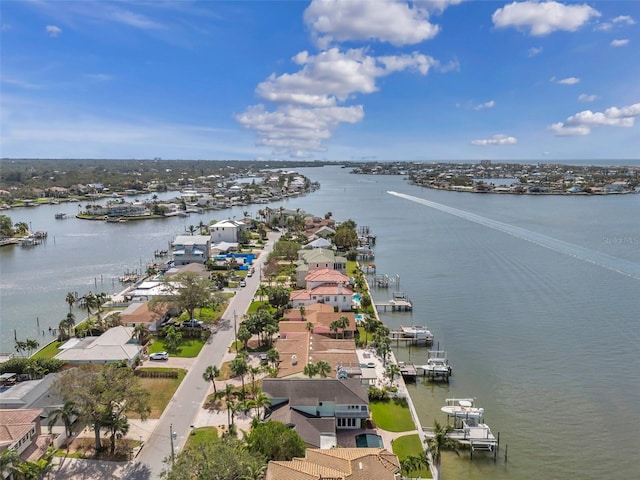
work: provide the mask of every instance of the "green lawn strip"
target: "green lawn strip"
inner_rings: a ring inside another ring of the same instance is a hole
[[[413,421],[408,407],[406,403],[390,400],[388,401],[374,401],[370,402],[369,407],[373,415],[373,420],[378,427],[384,430],[395,432],[399,432],[415,430],[415,425]]]
[[[200,445],[217,441],[218,439],[218,432],[216,427],[207,426],[209,427],[202,427],[194,429],[189,436],[185,445],[185,449],[196,448]]]
[[[51,359],[61,351],[57,348],[65,342],[54,341],[44,347],[38,351],[34,354],[33,354],[31,358],[38,358]]]
[[[157,372],[165,372],[174,371],[178,373],[178,378],[139,378],[146,390],[150,392],[150,401],[151,413],[149,418],[159,418],[187,373],[184,369],[160,368],[141,368],[138,370]],[[128,412],[127,415],[130,418],[139,418],[139,415],[133,412]]]
[[[185,358],[196,358],[206,341],[199,338],[183,338],[178,349],[178,352],[169,354],[173,356]],[[152,343],[148,346],[148,352],[151,353],[166,351],[168,351],[164,344],[163,339],[159,338],[155,338]]]
[[[356,275],[356,273],[358,270],[358,263],[355,261],[348,260],[347,263],[347,267],[346,269],[347,275],[352,277]]]
[[[401,461],[410,456],[418,456],[424,452],[424,447],[421,442],[418,434],[413,434],[396,438],[393,442],[392,447],[393,453],[397,455],[399,460]],[[409,478],[432,478],[430,470],[427,468],[422,468],[420,471],[410,472]]]

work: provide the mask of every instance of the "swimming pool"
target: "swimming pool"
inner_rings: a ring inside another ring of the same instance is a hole
[[[362,314],[356,314],[354,315],[357,326],[358,325],[364,321],[364,315]]]
[[[356,444],[357,448],[384,448],[383,442],[381,436],[376,434],[360,434],[355,436]]]

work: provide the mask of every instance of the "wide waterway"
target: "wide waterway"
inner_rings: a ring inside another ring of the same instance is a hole
[[[436,336],[436,343],[447,351],[455,373],[449,384],[409,384],[409,389],[424,426],[431,426],[434,419],[447,420],[438,411],[446,397],[476,397],[493,431],[501,433],[501,447],[496,465],[490,457],[444,456],[446,478],[485,479],[636,479],[640,446],[640,368],[638,320],[640,309],[640,195],[581,197],[486,195],[432,190],[411,186],[398,176],[355,176],[338,167],[298,169],[312,180],[321,182],[321,189],[309,195],[267,205],[257,205],[157,221],[110,224],[73,219],[53,220],[56,211],[76,212],[77,205],[60,205],[7,211],[14,221],[31,222],[33,229],[50,232],[46,245],[31,248],[9,247],[0,249],[2,351],[13,350],[14,328],[19,338],[48,338],[48,326],[55,327],[67,312],[66,292],[113,291],[122,289],[115,279],[125,271],[143,268],[156,249],[166,248],[168,241],[192,224],[253,213],[262,208],[298,208],[321,216],[330,211],[337,220],[353,219],[360,225],[368,225],[377,236],[376,271],[400,278],[399,288],[413,300],[414,312],[381,315],[390,327],[425,323]],[[398,350],[398,359],[424,364],[424,347]],[[381,302],[391,297],[392,288],[374,290],[374,297]],[[508,461],[503,456],[508,444]]]

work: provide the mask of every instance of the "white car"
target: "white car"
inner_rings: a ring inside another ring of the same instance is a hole
[[[157,352],[150,354],[149,359],[152,360],[168,360],[169,356],[170,355],[166,352]]]
[[[239,287],[245,287],[246,285],[246,284],[245,280],[241,280],[239,285],[241,286]]]

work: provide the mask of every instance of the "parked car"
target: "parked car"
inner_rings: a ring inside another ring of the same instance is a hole
[[[195,319],[189,319],[191,320],[187,320],[182,323],[183,327],[194,328],[202,328],[203,322]]]
[[[252,277],[253,275],[253,271],[249,271],[247,274],[247,277]]]
[[[268,357],[266,353],[260,353],[259,356],[260,362],[262,365],[266,365],[268,362]]]
[[[150,360],[154,360],[161,361],[168,360],[169,356],[170,355],[166,352],[157,352],[150,354],[149,358]]]
[[[240,283],[240,287],[246,287],[246,283],[245,280],[241,280]]]

